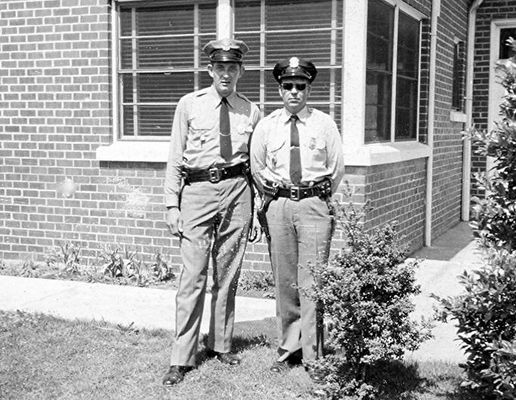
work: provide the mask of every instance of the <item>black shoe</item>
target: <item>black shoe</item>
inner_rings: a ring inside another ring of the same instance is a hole
[[[185,374],[194,368],[190,366],[177,366],[175,365],[170,367],[168,371],[163,378],[163,385],[169,387],[170,387],[180,382],[184,379]]]
[[[235,366],[240,364],[241,360],[235,355],[231,353],[222,353],[211,350],[207,350],[207,356],[210,358],[215,358],[222,363],[228,365]]]
[[[322,383],[323,381],[323,377],[318,371],[313,368],[309,367],[305,367],[305,369],[311,379],[314,383]]]
[[[274,362],[270,368],[270,371],[275,373],[279,373],[287,370],[291,368],[293,366],[292,365],[288,360],[278,361],[278,360]]]

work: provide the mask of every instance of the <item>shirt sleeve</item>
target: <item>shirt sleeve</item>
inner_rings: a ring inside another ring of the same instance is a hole
[[[188,113],[185,98],[182,98],[177,106],[173,120],[169,152],[165,180],[165,204],[167,208],[172,207],[179,207],[179,196],[181,189],[183,153],[185,149],[188,130]]]
[[[343,146],[341,137],[336,124],[331,118],[329,122],[327,150],[328,154],[328,168],[331,172],[332,190],[332,195],[337,191],[338,187],[341,182],[344,175],[344,165]]]
[[[250,152],[250,157],[251,171],[254,181],[258,187],[259,191],[263,191],[264,178],[262,173],[266,167],[266,154],[265,137],[266,133],[265,124],[265,120],[261,120],[257,125],[252,135],[251,141]]]

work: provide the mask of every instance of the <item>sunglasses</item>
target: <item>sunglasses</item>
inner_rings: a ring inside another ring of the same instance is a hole
[[[306,89],[307,85],[308,84],[303,83],[299,84],[300,83],[293,84],[295,83],[282,83],[281,86],[284,90],[291,91],[295,85],[296,90],[299,91],[303,91]]]

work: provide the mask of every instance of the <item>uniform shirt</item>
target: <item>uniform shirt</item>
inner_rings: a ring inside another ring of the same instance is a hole
[[[229,110],[233,156],[227,163],[220,155],[219,122],[221,97],[213,86],[187,94],[180,99],[174,115],[165,183],[166,207],[179,206],[178,198],[181,188],[181,172],[183,167],[194,169],[205,169],[215,166],[225,167],[235,165],[249,160],[249,151],[248,147],[250,136],[260,117],[258,107],[241,94],[234,92],[227,97]]]
[[[332,182],[332,189],[334,193],[344,175],[344,164],[341,138],[337,126],[330,116],[316,109],[305,107],[297,115],[299,119],[296,124],[298,129],[302,172],[301,185],[307,185],[321,181],[328,176]],[[260,121],[254,131],[251,146],[251,170],[257,183],[262,186],[265,181],[275,182],[284,187],[292,185],[290,178],[290,120],[291,114],[284,108],[275,111]]]

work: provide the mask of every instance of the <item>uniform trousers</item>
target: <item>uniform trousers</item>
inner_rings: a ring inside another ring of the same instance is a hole
[[[323,338],[322,315],[315,302],[311,301],[299,288],[310,288],[314,280],[307,267],[310,263],[327,262],[329,254],[333,223],[333,217],[326,202],[318,197],[312,197],[297,201],[279,197],[270,203],[266,216],[268,222],[271,238],[269,246],[272,267],[275,280],[276,301],[280,332],[278,352],[283,355],[292,354],[302,350],[303,359],[312,360],[322,355],[323,347]]]
[[[246,178],[237,177],[216,183],[206,182],[196,182],[184,187],[181,196],[180,206],[183,223],[183,234],[180,245],[183,264],[180,275],[176,301],[176,326],[170,365],[194,366],[198,343],[206,290],[208,268],[211,256],[213,275],[213,280],[210,323],[207,343],[209,348],[221,353],[228,353],[231,349],[234,320],[235,297],[242,261],[246,247],[249,228],[252,217],[251,194]]]

